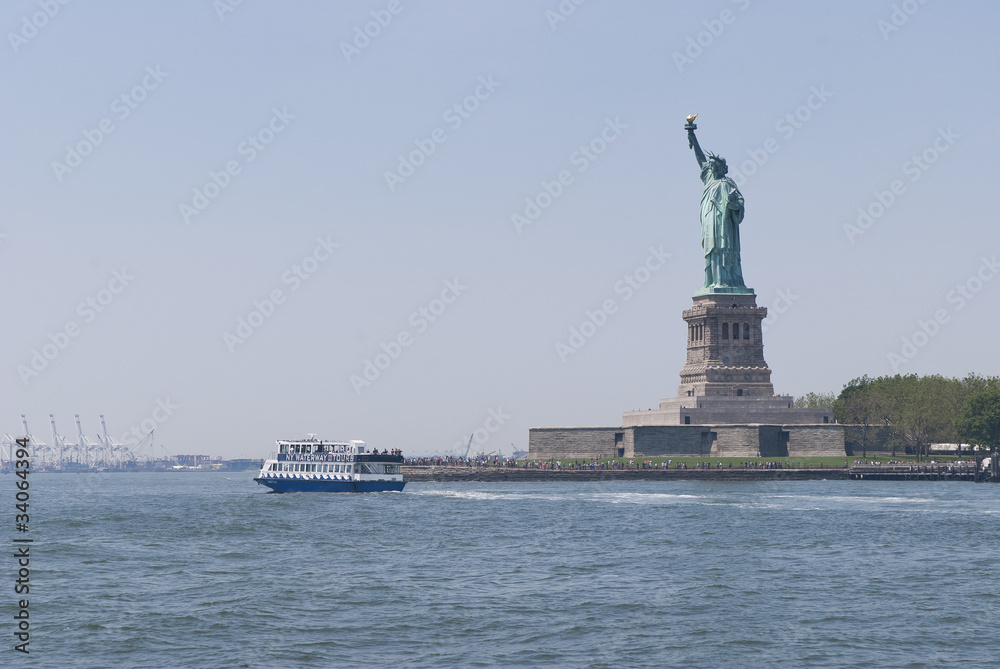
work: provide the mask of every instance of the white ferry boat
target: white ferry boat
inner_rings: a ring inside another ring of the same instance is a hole
[[[278,451],[265,460],[255,481],[277,492],[368,492],[401,491],[405,484],[401,471],[403,457],[400,450],[382,451],[368,449],[364,441],[330,442],[315,439],[313,434],[302,440],[277,440]]]

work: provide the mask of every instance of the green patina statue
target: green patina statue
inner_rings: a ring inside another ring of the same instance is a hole
[[[694,133],[697,127],[694,123],[696,114],[687,117],[685,128],[688,134],[689,147],[693,149],[701,170],[701,176],[704,186],[701,204],[702,244],[705,257],[705,277],[703,286],[695,295],[718,293],[734,293],[753,294],[752,290],[746,287],[742,274],[740,248],[739,226],[744,217],[744,199],[734,181],[726,176],[728,169],[725,159],[712,153],[706,155],[702,150]]]

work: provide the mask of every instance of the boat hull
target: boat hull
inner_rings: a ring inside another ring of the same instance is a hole
[[[282,493],[299,492],[375,492],[402,491],[405,485],[405,481],[362,481],[340,480],[293,479],[279,478],[258,478],[253,479],[258,483],[267,487],[273,491]]]

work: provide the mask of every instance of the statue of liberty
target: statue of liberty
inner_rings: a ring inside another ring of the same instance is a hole
[[[739,225],[744,217],[744,199],[734,181],[727,176],[728,169],[725,159],[712,153],[706,155],[702,150],[694,133],[697,127],[693,122],[697,114],[687,117],[685,128],[688,133],[689,145],[694,151],[701,170],[701,177],[704,187],[701,203],[702,244],[705,257],[705,278],[703,287],[695,294],[722,293],[753,293],[745,285],[741,268]]]

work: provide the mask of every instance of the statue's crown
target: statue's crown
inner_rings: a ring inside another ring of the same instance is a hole
[[[720,156],[710,152],[707,155],[707,159],[708,161],[716,164],[721,167],[723,174],[728,173],[728,168],[726,160]]]

